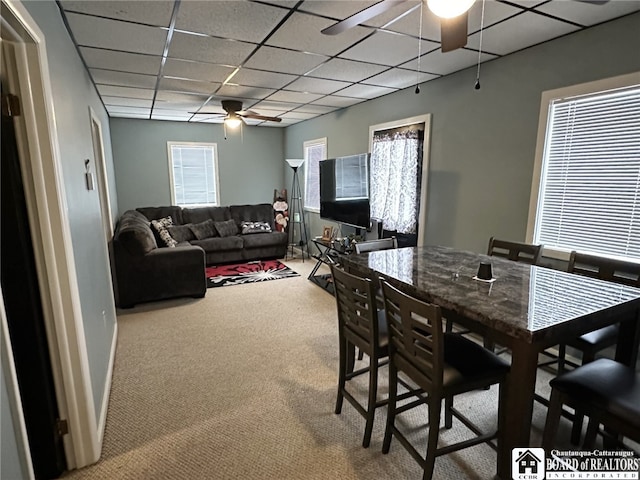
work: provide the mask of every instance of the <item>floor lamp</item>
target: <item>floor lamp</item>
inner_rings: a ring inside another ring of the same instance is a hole
[[[304,163],[304,159],[286,159],[286,163],[293,169],[293,176],[291,192],[291,196],[289,204],[289,220],[290,224],[289,233],[289,249],[293,258],[293,250],[295,246],[299,246],[302,254],[303,262],[305,257],[305,246],[307,250],[307,257],[309,257],[308,244],[308,238],[303,208],[302,195],[298,174],[298,168]]]

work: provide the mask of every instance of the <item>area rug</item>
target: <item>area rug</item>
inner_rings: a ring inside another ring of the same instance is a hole
[[[265,261],[257,261],[245,263],[206,267],[207,284],[208,288],[259,282],[299,276],[299,274],[277,260],[269,260]]]

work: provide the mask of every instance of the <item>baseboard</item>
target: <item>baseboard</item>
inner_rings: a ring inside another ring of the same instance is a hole
[[[117,345],[118,329],[117,318],[114,324],[114,329],[110,351],[108,367],[105,382],[105,386],[101,404],[101,408],[98,425],[98,439],[101,450],[106,424],[107,413],[111,387],[113,371],[115,359],[115,354]]]

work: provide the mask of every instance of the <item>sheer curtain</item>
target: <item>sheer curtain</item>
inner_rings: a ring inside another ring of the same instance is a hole
[[[418,130],[389,131],[374,132],[371,159],[370,188],[371,210],[371,216],[382,220],[384,229],[404,234],[416,234],[419,202],[419,152],[422,140]]]

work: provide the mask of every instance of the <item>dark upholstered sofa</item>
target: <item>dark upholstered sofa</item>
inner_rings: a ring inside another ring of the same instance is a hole
[[[117,305],[122,308],[131,307],[138,303],[185,296],[202,297],[206,292],[205,265],[213,265],[284,257],[287,249],[287,234],[275,230],[273,206],[268,204],[215,207],[183,208],[175,206],[137,208],[123,213],[117,225],[113,240],[113,251],[115,271],[114,283]],[[159,225],[164,226],[165,233]]]

